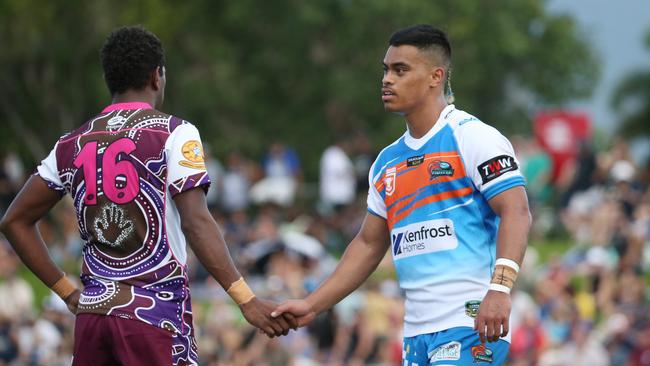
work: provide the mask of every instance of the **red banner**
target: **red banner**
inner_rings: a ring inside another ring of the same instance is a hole
[[[553,170],[551,179],[554,183],[560,175],[565,164],[576,156],[580,143],[591,138],[592,133],[591,122],[587,114],[568,111],[566,110],[549,110],[538,113],[534,119],[534,132],[537,139],[540,144],[549,154],[553,161]]]

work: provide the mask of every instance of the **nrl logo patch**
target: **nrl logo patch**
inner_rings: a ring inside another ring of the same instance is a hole
[[[387,196],[391,196],[395,191],[396,181],[396,174],[397,170],[396,166],[391,168],[387,169],[385,174],[384,181],[386,188],[385,187],[385,192]]]
[[[471,353],[473,357],[474,361],[474,363],[482,362],[491,363],[493,360],[493,351],[481,344],[482,345],[474,346],[471,349]]]
[[[430,181],[442,176],[453,176],[454,170],[451,164],[445,161],[440,160],[436,160],[430,163],[428,167],[428,171],[430,175]]]
[[[125,117],[121,116],[114,116],[107,121],[107,129],[112,132],[121,129],[124,124],[127,120]]]
[[[477,316],[479,308],[481,301],[477,300],[470,300],[472,301],[467,301],[465,304],[465,314],[470,317],[474,318]]]
[[[456,341],[452,341],[438,347],[432,351],[428,354],[429,358],[429,364],[437,361],[443,361],[459,360],[461,355],[461,343]]]

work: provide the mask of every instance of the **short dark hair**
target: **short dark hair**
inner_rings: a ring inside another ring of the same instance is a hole
[[[420,24],[401,29],[395,32],[390,38],[389,45],[397,47],[403,45],[409,45],[414,46],[421,50],[425,50],[430,51],[436,54],[447,69],[451,67],[451,46],[446,34],[441,30],[430,25],[424,24]]]
[[[141,26],[125,26],[115,30],[109,35],[100,52],[105,81],[111,94],[122,93],[129,89],[140,90],[145,87],[151,72],[157,68],[164,66],[164,52],[161,42],[158,37]]]

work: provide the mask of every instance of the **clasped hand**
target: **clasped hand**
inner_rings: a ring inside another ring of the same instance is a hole
[[[290,329],[297,329],[298,323],[294,316],[290,313],[285,313],[280,316],[272,317],[271,314],[277,306],[276,303],[255,297],[248,302],[240,306],[242,313],[247,321],[271,338],[283,335],[287,335]]]

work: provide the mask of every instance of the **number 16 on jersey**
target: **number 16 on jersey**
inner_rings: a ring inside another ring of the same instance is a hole
[[[139,193],[139,182],[137,170],[132,162],[125,160],[117,160],[121,153],[129,154],[136,150],[135,144],[131,139],[124,137],[115,141],[108,146],[103,153],[100,166],[97,166],[98,145],[97,141],[91,141],[85,144],[74,161],[74,166],[78,168],[82,168],[86,187],[86,193],[84,199],[86,205],[97,205],[98,170],[101,169],[103,178],[101,183],[103,192],[110,201],[119,204],[124,204],[132,201]]]

